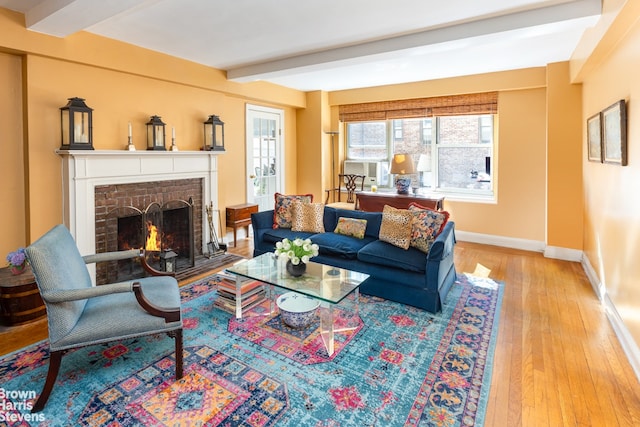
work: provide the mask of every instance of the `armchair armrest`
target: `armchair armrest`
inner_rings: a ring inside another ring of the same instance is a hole
[[[427,257],[429,261],[436,261],[441,260],[453,253],[456,240],[455,241],[454,222],[449,221],[441,232],[431,246]]]
[[[142,254],[142,250],[133,249],[131,250],[100,253],[82,256],[86,264],[127,259],[136,258]]]
[[[141,284],[138,282],[134,282],[132,286],[137,301],[140,306],[151,315],[158,317],[162,317],[165,319],[165,323],[179,321],[181,317],[181,311],[180,307],[161,308],[153,304],[147,300],[142,291]]]
[[[165,272],[155,269],[148,264],[146,258],[146,253],[144,249],[132,249],[130,250],[106,252],[82,256],[86,264],[102,262],[139,258],[142,267],[147,273],[153,276],[175,276],[175,272]]]
[[[52,303],[56,303],[80,300],[117,293],[132,292],[133,288],[132,282],[123,282],[113,284],[97,286],[88,288],[74,289],[67,289],[47,291],[40,294],[45,301]]]

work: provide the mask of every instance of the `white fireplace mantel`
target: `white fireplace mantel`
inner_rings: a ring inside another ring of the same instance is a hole
[[[203,206],[207,206],[212,202],[214,211],[218,209],[218,184],[217,155],[222,152],[204,151],[166,151],[56,150],[62,159],[63,211],[64,222],[75,239],[81,254],[85,255],[95,253],[95,187],[102,185],[124,184],[199,178],[203,179]],[[205,236],[209,234],[207,217],[202,213],[202,229]],[[202,246],[206,246],[204,238]]]

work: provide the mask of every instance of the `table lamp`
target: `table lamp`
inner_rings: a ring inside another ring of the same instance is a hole
[[[408,194],[411,183],[411,178],[405,175],[415,174],[415,169],[411,155],[407,154],[395,154],[392,161],[390,172],[392,174],[398,175],[396,178],[395,183],[398,194]]]

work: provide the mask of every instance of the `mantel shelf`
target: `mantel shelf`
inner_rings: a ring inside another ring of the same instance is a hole
[[[226,151],[216,151],[192,150],[178,151],[140,150],[131,151],[127,150],[66,150],[58,149],[54,152],[61,156],[85,157],[102,156],[150,156],[189,156],[200,155],[215,156],[226,153]]]

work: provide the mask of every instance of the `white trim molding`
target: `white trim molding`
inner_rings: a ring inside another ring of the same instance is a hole
[[[531,240],[513,238],[507,237],[470,232],[455,230],[456,240],[491,245],[512,248],[522,250],[537,252],[543,252],[545,248],[544,242]]]
[[[613,302],[608,295],[606,288],[599,278],[586,255],[583,255],[581,263],[591,285],[598,298],[604,307],[605,312],[628,359],[631,366],[635,373],[638,380],[640,381],[640,348],[637,344],[624,323],[623,319],[619,314]]]

